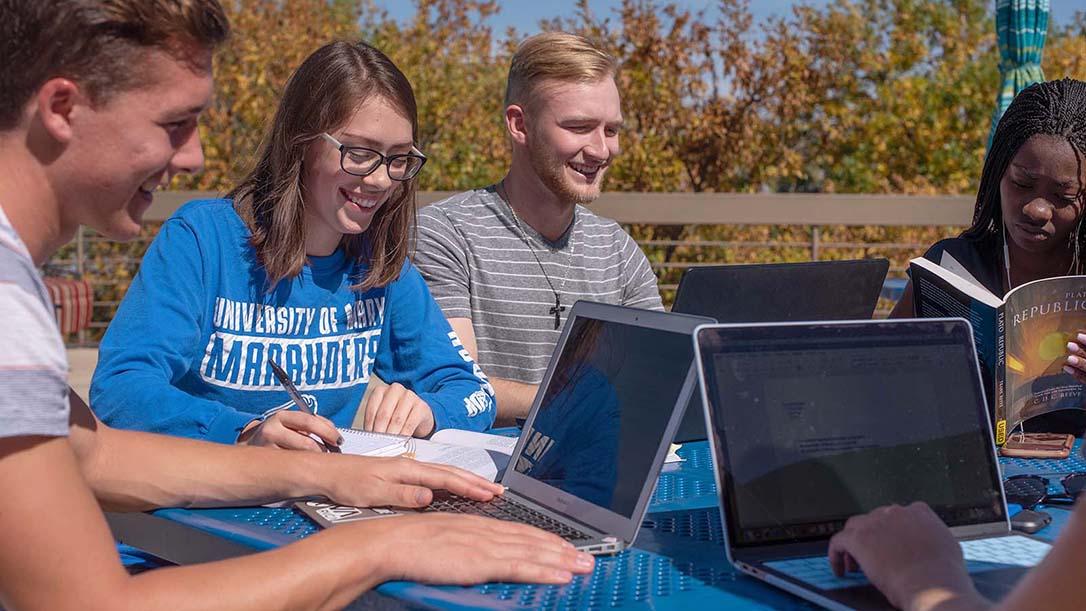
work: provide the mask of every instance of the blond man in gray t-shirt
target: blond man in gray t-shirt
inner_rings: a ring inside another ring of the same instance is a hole
[[[593,215],[583,206],[599,198],[604,175],[619,151],[619,135],[623,122],[619,94],[615,82],[616,61],[582,37],[551,31],[526,39],[513,56],[507,85],[505,119],[512,149],[512,162],[504,180],[487,188],[466,192],[420,210],[416,263],[461,341],[491,379],[497,395],[499,421],[504,424],[527,413],[570,306],[579,299],[653,309],[663,309],[655,277],[644,254],[616,222]]]

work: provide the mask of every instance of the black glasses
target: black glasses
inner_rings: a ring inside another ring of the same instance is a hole
[[[341,168],[349,174],[361,177],[367,176],[377,170],[381,165],[385,165],[389,178],[398,181],[407,181],[416,176],[427,160],[426,156],[412,145],[411,152],[405,154],[385,155],[379,151],[365,147],[344,145],[327,133],[321,133],[322,137],[339,149],[341,156]]]
[[[1026,474],[1012,476],[1005,479],[1003,483],[1007,503],[1020,505],[1024,509],[1031,509],[1041,504],[1072,504],[1080,494],[1086,491],[1086,472],[1076,472],[1064,476],[1060,481],[1065,494],[1048,494],[1049,480],[1043,476]]]

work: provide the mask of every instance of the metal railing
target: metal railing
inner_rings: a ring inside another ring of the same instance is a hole
[[[605,193],[590,207],[596,214],[616,220],[637,236],[660,279],[660,288],[668,302],[683,269],[731,261],[776,260],[815,260],[848,256],[880,254],[893,260],[892,275],[901,276],[906,259],[919,254],[936,239],[956,233],[972,219],[973,197],[837,194],[611,193]],[[75,340],[79,344],[94,343],[109,322],[147,246],[162,222],[188,200],[219,196],[210,192],[177,191],[159,193],[144,218],[148,225],[138,238],[122,245],[102,238],[90,230],[80,229],[73,244],[61,251],[47,266],[48,273],[65,273],[89,278],[96,287],[92,328]],[[759,227],[778,236],[764,239],[705,237],[715,228]],[[839,239],[849,228],[884,230],[882,238]],[[420,192],[419,205],[426,205],[448,197],[454,192]],[[923,228],[922,239],[900,240],[894,231],[903,228]],[[879,307],[885,313],[888,303]]]

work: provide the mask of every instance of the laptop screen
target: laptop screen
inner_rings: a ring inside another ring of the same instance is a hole
[[[567,322],[571,327],[534,419],[525,427],[523,449],[514,466],[515,471],[627,518],[632,517],[692,364],[693,350],[690,334],[578,316]]]
[[[887,504],[925,501],[951,526],[1005,520],[984,400],[978,385],[974,350],[965,322],[913,321],[858,324],[810,324],[703,329],[698,337],[716,443],[732,545],[736,547],[826,538],[841,529],[847,518]]]

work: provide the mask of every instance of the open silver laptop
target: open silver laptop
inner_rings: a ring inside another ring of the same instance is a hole
[[[695,327],[712,319],[578,301],[573,306],[501,482],[507,491],[493,502],[481,503],[439,492],[427,511],[451,511],[477,514],[532,524],[566,538],[580,550],[596,554],[620,551],[634,542],[671,441],[696,383],[691,336]],[[400,510],[368,510],[382,516]]]
[[[701,326],[695,332],[696,353],[729,560],[737,569],[829,609],[888,609],[889,603],[858,573],[835,578],[827,560],[828,541],[850,517],[884,505],[925,501],[939,514],[959,540],[978,591],[995,600],[1004,595],[1027,568],[1037,563],[1048,551],[1048,543],[1011,532],[970,326],[962,319],[908,320]]]

